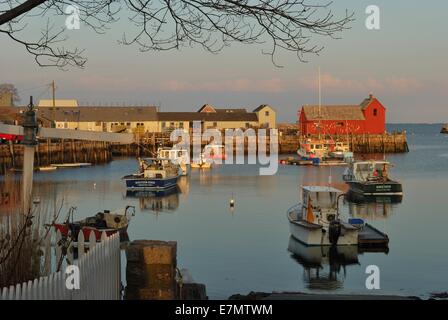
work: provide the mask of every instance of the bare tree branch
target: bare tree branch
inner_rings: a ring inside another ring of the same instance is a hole
[[[70,65],[82,67],[86,60],[80,56],[82,51],[75,49],[70,51],[55,49],[54,46],[63,35],[63,31],[44,36],[37,42],[28,42],[13,35],[24,29],[23,21],[32,16],[51,17],[65,14],[64,10],[69,4],[79,8],[79,16],[81,23],[98,33],[103,33],[119,18],[124,17],[128,19],[132,28],[124,33],[119,43],[126,45],[136,45],[142,53],[150,50],[161,51],[176,49],[186,46],[199,46],[211,53],[219,53],[226,47],[233,43],[252,44],[265,44],[269,48],[261,52],[271,56],[272,62],[276,65],[275,57],[279,50],[294,52],[301,61],[306,61],[305,55],[319,54],[323,47],[312,42],[318,37],[338,39],[343,31],[349,28],[350,23],[354,20],[354,14],[346,11],[342,17],[336,17],[331,10],[332,1],[317,5],[318,0],[100,0],[28,0],[18,6],[18,0],[0,0],[0,25],[8,24],[8,28],[0,31],[7,34],[11,40],[21,43],[35,58],[40,65],[52,65],[63,67]],[[49,62],[43,62],[46,57]]]

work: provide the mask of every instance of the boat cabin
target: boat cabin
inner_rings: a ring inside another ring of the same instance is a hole
[[[303,219],[311,222],[310,209],[312,210],[313,214],[313,222],[320,220],[327,222],[331,221],[337,218],[338,200],[339,195],[344,193],[340,190],[332,187],[326,186],[302,186],[302,199],[303,209],[302,211]]]
[[[344,180],[349,181],[373,181],[385,179],[386,181],[388,178],[388,170],[391,165],[388,161],[357,161],[352,163],[347,173],[344,177]]]
[[[145,178],[149,178],[164,179],[173,176],[177,175],[178,170],[178,166],[172,164],[170,159],[166,158],[143,158],[139,160],[140,169],[140,173],[142,173]]]
[[[184,149],[175,149],[163,148],[159,148],[157,152],[158,157],[163,158],[165,158],[169,159],[178,163],[189,163],[189,154],[188,150]]]
[[[322,158],[326,155],[328,148],[327,146],[328,144],[325,140],[313,139],[314,140],[308,139],[307,140],[300,143],[300,147],[298,151],[299,155],[305,158]]]
[[[348,152],[350,151],[349,144],[345,142],[337,141],[334,146],[334,151]]]

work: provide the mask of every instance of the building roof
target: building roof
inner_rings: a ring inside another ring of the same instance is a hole
[[[365,110],[371,102],[375,99],[371,93],[368,98],[364,99],[363,102],[361,102],[360,106],[362,110]]]
[[[161,121],[240,121],[257,122],[258,118],[255,113],[239,112],[218,112],[214,113],[204,112],[158,112],[158,119]]]
[[[269,107],[269,108],[273,109],[270,105],[264,104],[262,105],[261,105],[255,109],[254,108],[253,112],[257,112],[265,108],[265,107]]]
[[[216,111],[215,107],[210,104],[205,104],[197,111],[200,112],[216,112]]]
[[[78,122],[95,122],[99,121],[104,122],[123,122],[130,121],[134,122],[139,121],[157,121],[157,108],[152,106],[120,107],[96,107],[91,106],[85,107],[70,108],[66,107],[53,109],[54,108],[38,108],[37,116],[57,121]]]
[[[218,113],[247,113],[247,110],[243,108],[215,108],[215,111]]]
[[[55,106],[58,107],[78,107],[78,101],[75,99],[55,99]],[[43,99],[39,101],[38,106],[39,107],[53,107],[53,100],[51,99]]]
[[[81,106],[79,107],[69,107],[57,108],[47,107],[37,108],[37,115],[39,119],[50,122],[53,120],[60,122],[118,122],[161,121],[199,121],[218,122],[223,121],[246,122],[258,122],[258,117],[256,113],[252,112],[248,112],[244,109],[231,109],[240,111],[233,112],[157,112],[157,107],[151,106],[120,107],[100,106]],[[21,111],[26,109],[26,107],[0,107],[0,121],[12,121],[18,118]],[[222,111],[227,109],[218,109]]]
[[[319,109],[318,105],[308,105],[302,106],[307,120],[365,120],[365,118],[361,108],[359,105],[322,105]]]
[[[0,109],[0,121],[7,123],[12,123],[16,120],[19,120],[20,116],[19,116],[21,109],[22,108],[6,106],[1,106]]]

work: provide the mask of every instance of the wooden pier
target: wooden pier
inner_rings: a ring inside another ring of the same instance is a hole
[[[80,163],[78,162],[97,164],[106,163],[112,160],[112,153],[109,143],[88,141],[60,140],[46,140],[41,142],[36,146],[35,159],[35,167],[45,167],[55,163]],[[7,170],[12,169],[21,170],[23,161],[23,146],[19,144],[10,144],[0,144],[0,174],[4,174]]]
[[[66,140],[43,140],[36,146],[35,167],[44,167],[56,163],[90,163],[95,164],[106,163],[112,160],[113,156],[154,156],[159,146],[171,147],[174,143],[170,142],[170,133],[147,133],[138,137],[137,143],[124,145],[101,142]],[[409,151],[405,132],[394,132],[381,135],[362,135],[332,136],[327,138],[348,142],[352,151],[356,153],[401,153]],[[9,169],[20,169],[23,161],[23,146],[19,144],[5,143],[0,145],[0,175]],[[280,154],[295,154],[299,146],[300,137],[292,132],[279,131],[278,140],[278,150]],[[270,138],[268,134],[265,142],[266,152],[270,153]],[[248,147],[248,141],[245,137],[244,151],[246,154]],[[202,147],[208,142],[202,140]]]
[[[338,141],[345,141],[350,144],[350,149],[355,153],[371,154],[372,153],[404,153],[409,152],[406,135],[406,132],[394,132],[392,133],[387,133],[380,135],[370,135],[366,134],[360,135],[343,135],[321,136],[321,138],[332,139]],[[296,153],[301,139],[310,138],[318,138],[317,136],[301,137],[297,135],[281,135],[279,137],[279,152],[283,154],[292,153]]]

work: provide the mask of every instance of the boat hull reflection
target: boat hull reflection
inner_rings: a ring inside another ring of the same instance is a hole
[[[150,211],[154,213],[167,212],[173,212],[177,210],[179,205],[179,188],[175,186],[167,190],[145,190],[135,191],[129,190],[125,193],[127,198],[135,198],[139,200],[139,206],[142,211]]]
[[[335,290],[343,288],[343,284],[347,274],[347,267],[360,265],[358,257],[362,253],[373,252],[388,253],[388,248],[359,248],[356,246],[323,246],[319,247],[307,246],[296,239],[292,236],[289,237],[288,250],[291,254],[292,259],[299,263],[303,268],[303,279],[308,289],[313,290]]]
[[[349,191],[346,196],[346,200],[350,202],[358,204],[369,203],[373,203],[398,204],[402,202],[403,196],[404,195],[365,195],[350,191]]]

